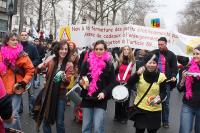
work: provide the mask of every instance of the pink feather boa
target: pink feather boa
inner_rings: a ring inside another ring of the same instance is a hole
[[[95,52],[91,52],[89,55],[88,61],[89,63],[89,67],[90,65],[89,69],[90,73],[89,72],[90,76],[91,74],[92,80],[89,85],[88,94],[90,96],[92,96],[93,93],[97,91],[95,90],[98,90],[97,84],[96,84],[99,79],[99,76],[102,74],[103,70],[106,66],[105,60],[106,62],[110,60],[111,58],[110,54],[107,52],[106,52],[100,57],[96,56]]]
[[[0,74],[4,74],[6,72],[7,68],[6,63],[5,65],[3,61],[5,60],[5,59],[9,61],[13,66],[15,66],[16,60],[18,57],[18,56],[23,49],[22,45],[21,44],[17,44],[16,48],[11,47],[7,45],[2,46],[0,51],[1,53],[2,58],[2,62],[0,62]]]
[[[191,76],[187,76],[186,79],[186,98],[189,99],[192,97],[192,91],[193,77]],[[197,62],[193,61],[195,60],[193,58],[190,63],[191,66],[189,67],[188,72],[195,72],[200,73],[200,69]],[[198,77],[197,77],[198,79],[200,78]]]

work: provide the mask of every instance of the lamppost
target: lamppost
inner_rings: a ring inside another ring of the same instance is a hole
[[[11,33],[12,25],[12,17],[14,13],[14,0],[7,0],[7,13],[9,17],[9,30]]]

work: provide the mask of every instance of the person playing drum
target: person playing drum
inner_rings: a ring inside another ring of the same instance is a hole
[[[22,44],[18,43],[18,35],[15,33],[9,33],[5,36],[4,41],[4,45],[1,47],[0,52],[0,75],[1,77],[7,93],[11,96],[12,102],[12,106],[13,110],[12,113],[13,117],[17,120],[14,122],[9,124],[5,124],[6,129],[7,128],[12,128],[16,129],[21,130],[21,126],[19,113],[20,105],[22,98],[22,93],[26,90],[26,86],[30,81],[34,73],[34,67],[27,53],[26,54],[23,50]]]
[[[145,66],[139,68],[139,69],[134,75],[130,77],[127,84],[130,88],[134,85],[136,84],[136,87],[137,95],[135,99],[134,104],[135,105],[139,102],[142,97],[145,96],[137,107],[137,111],[140,113],[137,115],[135,115],[135,121],[134,125],[136,129],[136,133],[144,133],[146,128],[148,132],[149,133],[156,133],[159,128],[160,128],[161,122],[161,114],[162,108],[160,103],[166,98],[166,78],[164,74],[158,71],[157,67],[158,63],[158,58],[154,55],[150,53],[150,54],[146,55],[144,60],[145,62]],[[148,94],[144,95],[146,91],[147,93]],[[148,88],[150,88],[149,91],[148,90],[147,92]],[[155,56],[154,57],[154,58],[151,57]],[[149,85],[153,84],[152,85],[152,86]]]
[[[128,46],[124,46],[122,49],[122,51],[119,57],[119,59],[116,64],[116,79],[118,82],[118,84],[123,84],[127,83],[127,82],[130,77],[135,71],[136,67],[134,55],[131,48]],[[121,123],[121,124],[125,124],[127,121],[127,110],[129,105],[129,101],[130,99],[128,95],[126,100],[125,98],[125,101],[116,101],[115,104],[115,110],[114,121],[117,121]],[[123,93],[122,91],[121,93]]]

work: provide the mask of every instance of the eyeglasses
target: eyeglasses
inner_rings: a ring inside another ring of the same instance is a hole
[[[105,49],[103,48],[95,48],[95,51],[99,51],[97,50],[102,51]]]

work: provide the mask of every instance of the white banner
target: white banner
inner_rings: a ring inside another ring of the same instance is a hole
[[[115,47],[122,47],[128,45],[133,48],[145,49],[149,50],[153,50],[158,48],[157,41],[160,37],[166,37],[168,41],[167,47],[177,55],[190,56],[193,48],[200,44],[200,37],[190,36],[185,35],[178,33],[171,32],[163,29],[153,28],[141,26],[131,25],[123,25],[105,26],[89,25],[86,24],[82,25],[75,25],[63,27],[60,28],[59,37],[61,39],[65,39],[69,40],[73,42],[78,46],[76,47],[81,47],[90,46],[90,45],[98,40],[105,40],[110,48]]]

